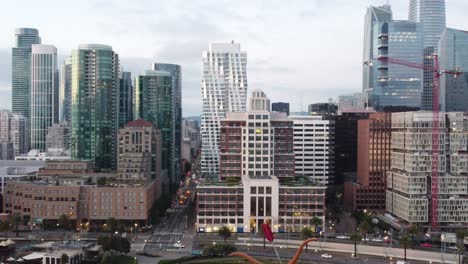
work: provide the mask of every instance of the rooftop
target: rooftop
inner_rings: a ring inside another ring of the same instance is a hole
[[[130,122],[124,125],[126,126],[123,127],[152,127],[153,125],[153,124],[149,122],[144,120],[145,119],[139,119]]]

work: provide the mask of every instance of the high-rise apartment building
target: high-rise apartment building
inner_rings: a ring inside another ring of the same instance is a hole
[[[285,113],[289,116],[290,111],[290,107],[289,103],[281,102],[274,102],[276,103],[272,103],[271,108],[272,106],[272,111],[281,112]]]
[[[0,141],[0,160],[14,160],[14,150],[13,143]]]
[[[349,181],[345,182],[344,197],[345,208],[349,211],[359,210],[376,211],[385,211],[385,204],[386,176],[387,172],[390,168],[390,151],[391,129],[391,113],[387,112],[382,112],[378,113],[371,113],[367,119],[357,120],[357,177],[355,181]]]
[[[242,175],[259,176],[264,176],[273,175],[277,177],[281,180],[294,177],[293,127],[293,122],[287,118],[286,113],[269,112],[270,105],[265,103],[269,100],[263,91],[255,90],[252,94],[250,108],[248,112],[228,112],[226,118],[221,120],[220,156],[220,172],[219,177],[221,181],[229,179],[235,179],[240,180]]]
[[[70,140],[71,134],[71,128],[70,123],[66,122],[60,122],[56,124],[54,124],[50,127],[48,129],[46,140],[46,150],[53,149],[51,148],[57,149],[70,150],[71,144]]]
[[[32,44],[31,63],[31,100],[30,104],[31,114],[30,126],[31,138],[31,148],[41,151],[46,151],[46,139],[48,128],[59,121],[59,87],[57,65],[57,49],[51,45],[42,45]]]
[[[441,111],[457,111],[468,112],[468,32],[449,28],[447,28],[442,35],[438,47],[438,51],[440,58],[440,68],[447,70],[460,70],[464,72],[456,77],[450,74],[445,74],[440,77],[440,99]]]
[[[174,122],[176,122],[173,107],[173,85],[171,73],[166,71],[147,70],[136,77],[134,103],[134,120],[143,119],[151,123],[161,131],[162,159],[162,169],[167,171],[171,184],[175,184],[179,182],[178,176],[180,172],[176,170],[178,161],[175,155],[176,142],[175,141],[175,127]]]
[[[141,119],[126,123],[123,128],[119,129],[118,138],[119,142],[118,159],[118,170],[117,170],[119,179],[125,181],[137,181],[146,182],[158,179],[161,175],[161,138],[160,131],[154,127],[151,123]]]
[[[39,30],[32,28],[19,28],[15,30],[15,43],[12,49],[12,111],[21,115],[26,119],[27,137],[26,148],[29,148],[30,133],[29,130],[31,107],[30,109],[31,99],[31,58],[32,44],[41,44],[41,39],[39,36]]]
[[[299,116],[291,116],[290,119],[292,119],[294,127],[294,142],[295,164],[295,175],[308,178],[314,182],[318,182],[325,185],[334,184],[334,140],[335,136],[334,131],[335,120],[326,120],[319,116],[309,116],[305,117]]]
[[[174,147],[174,160],[172,164],[174,175],[174,179],[180,179],[181,165],[181,157],[182,127],[181,129],[182,123],[182,70],[180,65],[165,63],[154,63],[151,69],[158,71],[164,71],[169,72],[172,78],[172,110],[173,114],[172,130],[174,141],[173,143]]]
[[[386,211],[410,223],[417,223],[428,224],[432,218],[432,180],[433,160],[432,155],[433,149],[432,142],[433,112],[405,112],[392,114],[391,155],[390,171],[387,176]],[[440,112],[439,117],[439,160],[436,168],[438,172],[436,218],[439,225],[461,225],[468,222],[468,144],[468,116],[460,112],[452,112],[448,113]]]
[[[60,76],[59,109],[59,114],[60,122],[67,122],[71,123],[72,109],[72,70],[71,57],[66,57],[60,69]]]
[[[203,53],[203,70],[202,85],[201,89],[202,93],[202,117],[201,124],[202,146],[202,152],[201,165],[202,173],[211,174],[219,174],[220,120],[226,117],[227,112],[246,112],[247,82],[247,52],[241,51],[240,44],[236,43],[212,43],[208,50]]]
[[[119,57],[110,46],[95,44],[84,44],[72,53],[72,129],[71,146],[73,159],[81,159],[93,161],[96,168],[116,170],[117,165],[117,134],[119,101],[119,80],[118,76],[119,68]]]
[[[127,72],[123,71],[124,72],[120,72],[120,76],[119,79],[120,83],[119,104],[119,128],[123,127],[124,125],[133,120],[133,94],[134,96],[131,72]]]
[[[424,65],[427,66],[432,67],[434,64],[433,54],[437,52],[438,43],[442,34],[446,27],[446,15],[445,0],[410,0],[409,13],[409,21],[420,22],[423,41]],[[424,110],[432,110],[433,98],[433,71],[424,71],[423,80],[423,87],[421,99],[421,108]]]
[[[9,142],[13,144],[13,148],[15,156],[26,153],[28,152],[27,147],[27,140],[26,119],[22,115],[17,113],[13,113],[7,110],[0,110],[0,142]]]

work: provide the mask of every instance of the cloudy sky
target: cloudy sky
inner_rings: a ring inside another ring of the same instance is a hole
[[[292,111],[306,109],[309,103],[323,101],[341,94],[361,91],[361,72],[363,21],[367,6],[385,3],[381,0],[175,0],[168,1],[158,0],[28,0],[2,1],[0,12],[0,108],[11,108],[11,49],[14,39],[14,28],[19,27],[34,27],[39,29],[44,44],[53,44],[58,48],[60,60],[81,43],[99,43],[111,45],[120,54],[122,67],[135,74],[149,67],[152,62],[164,62],[181,64],[183,68],[183,116],[198,114],[201,108],[200,83],[201,79],[201,54],[210,42],[240,42],[242,49],[248,52],[248,75],[249,89],[263,89],[273,101],[290,101]],[[468,30],[468,20],[466,14],[468,0],[447,0],[447,23],[449,27]],[[407,19],[409,0],[391,0],[395,19]]]

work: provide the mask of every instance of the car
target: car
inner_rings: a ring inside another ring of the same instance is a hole
[[[424,243],[420,244],[421,247],[430,248],[434,247],[431,245],[433,244],[427,243]]]
[[[381,243],[385,241],[381,238],[374,238],[373,237],[372,242],[376,242]]]
[[[322,258],[326,258],[331,259],[332,257],[332,255],[328,254],[322,254],[321,256]]]
[[[199,250],[192,250],[191,253],[192,256],[202,256],[202,252]]]
[[[370,241],[370,239],[366,237],[367,238],[362,238],[362,241],[367,241],[365,242]]]
[[[185,244],[184,246],[180,241],[176,241],[178,242],[174,243],[174,247],[177,248],[185,248]]]
[[[344,235],[340,235],[336,236],[337,239],[341,239],[344,240],[349,239],[349,237]]]

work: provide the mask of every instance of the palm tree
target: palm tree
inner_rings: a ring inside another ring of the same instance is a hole
[[[231,230],[226,226],[221,227],[218,231],[218,235],[222,237],[223,238],[225,243],[226,243],[226,240],[231,237]]]
[[[314,216],[311,221],[311,223],[314,227],[314,233],[317,233],[317,227],[322,224],[322,220],[319,218],[315,216]]]
[[[354,243],[354,257],[357,257],[357,242],[362,240],[362,236],[357,232],[353,232],[350,237],[350,238]]]
[[[360,223],[358,228],[364,236],[364,241],[366,244],[366,240],[367,234],[371,227],[368,221],[364,221]]]
[[[464,239],[467,235],[468,237],[468,231],[464,229],[460,229],[456,231],[457,246],[459,257],[459,264],[463,263],[464,242]]]
[[[63,253],[60,258],[60,262],[61,264],[65,264],[68,263],[69,259],[68,255],[64,253]]]
[[[400,237],[399,242],[402,247],[403,245],[404,251],[404,260],[406,263],[407,259],[407,248],[411,246],[412,245],[412,241],[409,237],[408,235],[404,235]]]
[[[18,213],[16,213],[12,216],[11,221],[12,222],[13,222],[15,226],[16,236],[17,238],[19,235],[19,225],[22,220],[22,218],[20,214]]]
[[[411,236],[411,240],[413,244],[414,242],[414,238],[419,232],[419,230],[417,226],[416,225],[412,225],[408,228],[407,233]]]
[[[314,233],[310,228],[306,227],[304,227],[301,231],[301,235],[302,239],[306,240],[307,239],[313,237]],[[308,242],[306,245],[306,254],[308,251]]]

